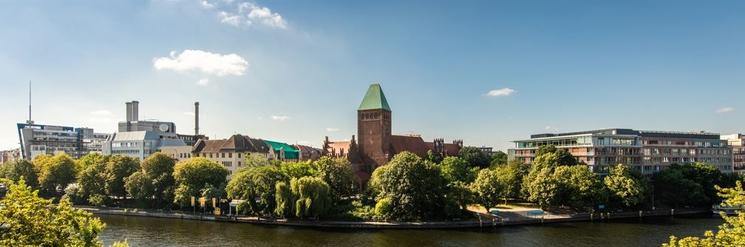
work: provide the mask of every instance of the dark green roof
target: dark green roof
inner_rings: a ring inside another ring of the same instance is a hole
[[[286,143],[279,142],[267,140],[263,140],[266,144],[272,148],[275,152],[279,152],[281,150],[279,149],[284,149],[285,155],[285,159],[298,159],[299,157],[299,150],[294,147],[293,146]]]
[[[366,110],[381,109],[391,111],[385,96],[380,85],[381,84],[371,84],[358,110]]]

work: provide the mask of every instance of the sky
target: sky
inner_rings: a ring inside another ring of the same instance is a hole
[[[515,146],[511,140],[526,139],[531,134],[621,127],[645,130],[706,131],[725,134],[745,132],[745,6],[743,1],[391,1],[113,0],[107,1],[0,1],[0,150],[19,147],[15,124],[27,120],[27,86],[32,81],[33,120],[40,124],[95,128],[96,132],[116,132],[116,122],[125,120],[125,101],[140,101],[140,118],[175,122],[179,133],[193,134],[193,101],[200,101],[200,131],[212,138],[225,138],[237,133],[253,137],[321,147],[325,135],[333,140],[348,139],[356,132],[356,111],[370,83],[380,83],[393,111],[393,134],[420,134],[426,141],[436,138],[463,139],[466,146],[490,146],[502,150]]]

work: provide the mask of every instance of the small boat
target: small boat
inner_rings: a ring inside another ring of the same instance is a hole
[[[738,214],[738,212],[743,211],[743,207],[742,205],[738,206],[734,206],[724,207],[720,205],[715,205],[713,206],[712,207],[712,212],[715,214],[719,215],[723,213],[728,216],[733,216]]]

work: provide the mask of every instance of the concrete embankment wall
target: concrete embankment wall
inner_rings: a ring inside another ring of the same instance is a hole
[[[216,216],[173,212],[132,209],[85,207],[78,207],[94,214],[103,215],[113,215],[143,217],[165,218],[187,220],[194,220],[273,225],[304,227],[365,229],[445,229],[468,228],[486,228],[504,226],[572,222],[606,221],[610,220],[666,216],[712,214],[708,209],[693,209],[665,210],[607,213],[596,213],[592,214],[586,213],[562,217],[548,217],[540,218],[534,217],[512,218],[503,222],[484,219],[480,220],[433,222],[371,222],[308,220],[273,219],[253,217],[238,217]]]

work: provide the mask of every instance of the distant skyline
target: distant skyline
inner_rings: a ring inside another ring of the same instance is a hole
[[[739,1],[537,1],[253,1],[241,0],[49,1],[32,0],[26,1],[4,1],[0,13],[0,66],[2,70],[0,150],[19,147],[15,124],[27,119],[27,82],[33,82],[33,120],[40,124],[94,128],[98,132],[115,132],[117,122],[125,120],[124,101],[140,100],[140,119],[156,119],[175,122],[179,133],[193,134],[193,101],[200,101],[200,131],[212,138],[224,138],[237,133],[255,137],[320,147],[325,135],[332,139],[348,139],[356,133],[356,111],[370,83],[380,83],[393,111],[393,134],[420,134],[426,141],[434,138],[463,139],[465,145],[492,146],[502,151],[513,146],[512,140],[527,139],[530,134],[608,128],[678,131],[705,131],[727,134],[745,132],[745,14],[745,2]]]

